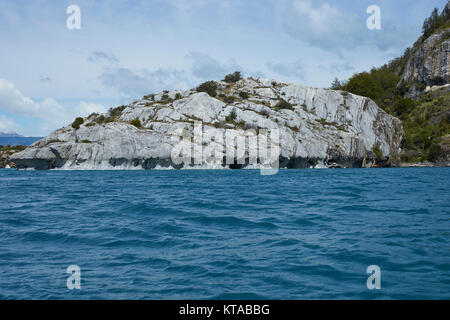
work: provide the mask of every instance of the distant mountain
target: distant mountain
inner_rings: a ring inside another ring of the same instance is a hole
[[[4,135],[1,132],[0,137],[0,146],[6,146],[8,145],[15,146],[19,145],[28,146],[37,141],[43,138],[41,137],[26,137],[18,135],[13,136],[11,135]]]
[[[23,137],[23,136],[16,133],[10,133],[4,132],[0,132],[0,137]]]

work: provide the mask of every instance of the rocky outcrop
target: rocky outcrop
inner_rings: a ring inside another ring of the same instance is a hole
[[[11,161],[10,157],[10,153],[5,151],[0,151],[0,168],[14,168],[17,166]]]
[[[279,129],[280,164],[281,168],[339,167],[370,167],[378,159],[383,158],[386,165],[391,165],[398,154],[403,131],[400,121],[383,111],[370,99],[340,91],[312,88],[294,84],[276,82],[272,80],[250,78],[233,83],[217,82],[217,95],[213,97],[206,93],[193,90],[165,92],[145,97],[128,105],[114,109],[103,115],[94,114],[84,119],[78,129],[68,126],[55,131],[47,137],[35,143],[22,152],[14,154],[12,158],[19,168],[52,169],[56,168],[71,169],[144,169],[189,167],[187,163],[179,165],[172,160],[173,151],[179,141],[176,137],[181,133],[193,134],[193,121],[202,123],[204,129],[214,130],[222,136],[227,129],[239,135],[245,130]],[[214,166],[202,162],[199,167],[234,167],[226,164]],[[202,143],[205,148],[210,144],[224,144],[219,140]]]
[[[443,85],[450,82],[450,29],[449,25],[450,19],[450,4],[448,3],[441,16],[444,25],[437,30],[427,38],[422,37],[417,41],[412,50],[401,78],[401,83],[421,83],[428,86],[439,85]],[[409,94],[412,96],[419,94],[425,88],[418,88],[417,85],[411,86]]]
[[[413,53],[407,64],[402,77],[402,81],[409,82],[423,82],[429,85],[434,85],[433,80],[441,77],[446,82],[450,82],[450,31],[448,28],[432,35],[423,42]]]

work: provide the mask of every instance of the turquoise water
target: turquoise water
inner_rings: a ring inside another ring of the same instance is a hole
[[[257,170],[185,171],[88,171],[81,172],[53,171],[48,172],[0,170],[0,299],[335,299],[450,299],[450,168],[411,168],[405,169],[284,170],[273,176],[261,176]],[[381,270],[381,290],[368,290],[366,284],[368,265],[378,265]],[[68,265],[78,265],[81,270],[81,290],[69,290],[66,285]]]

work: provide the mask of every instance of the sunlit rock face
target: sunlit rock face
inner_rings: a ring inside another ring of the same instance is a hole
[[[279,129],[280,168],[349,167],[366,167],[376,165],[393,165],[398,155],[403,131],[400,121],[383,111],[370,99],[340,91],[308,87],[261,78],[249,78],[233,83],[217,82],[217,95],[213,97],[206,93],[193,90],[165,92],[148,96],[102,115],[93,114],[86,118],[77,130],[70,125],[55,131],[45,138],[35,143],[22,152],[13,155],[12,159],[19,168],[50,169],[137,169],[188,168],[189,164],[175,164],[172,159],[172,152],[178,141],[175,137],[181,132],[192,134],[194,130],[194,122],[202,124],[204,130],[213,129],[217,131],[234,130],[239,134],[246,130]],[[221,141],[203,141],[204,146]],[[280,107],[279,101],[288,101],[287,106]],[[137,119],[141,122],[138,126],[130,124]],[[208,163],[202,163],[201,167],[208,167]],[[224,163],[221,167],[226,168],[231,167]]]
[[[450,41],[449,37],[450,29],[445,29],[432,35],[423,42],[413,53],[407,64],[404,72],[402,76],[402,81],[408,82],[412,82],[416,81],[423,82],[429,85],[433,85],[433,80],[437,78],[441,78],[443,82],[450,83],[450,67],[449,63],[450,57]]]
[[[426,38],[421,37],[414,45],[411,53],[401,78],[401,83],[423,83],[430,86],[437,85],[443,85],[450,82],[450,28],[448,27],[450,20],[450,3],[448,3],[441,14],[440,19],[447,23]],[[412,88],[410,95],[415,95],[415,88]]]

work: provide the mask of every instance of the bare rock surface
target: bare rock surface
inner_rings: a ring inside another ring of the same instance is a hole
[[[217,95],[212,97],[206,93],[193,90],[165,92],[149,96],[112,110],[103,115],[93,114],[86,118],[77,130],[70,125],[55,131],[43,139],[36,142],[23,151],[13,155],[12,160],[20,168],[49,169],[137,169],[182,168],[172,162],[171,153],[178,141],[173,137],[182,130],[192,133],[194,121],[201,122],[205,129],[234,130],[239,134],[246,129],[279,129],[280,139],[280,167],[295,168],[326,167],[370,167],[379,159],[385,165],[392,165],[399,154],[403,131],[401,123],[398,119],[386,113],[368,98],[330,89],[311,88],[300,85],[259,78],[247,78],[234,83],[217,82]],[[280,108],[276,105],[283,100],[291,105],[287,108]],[[140,127],[130,123],[137,118],[140,123]],[[230,121],[230,114],[235,114],[235,118]],[[206,163],[201,167],[209,167]]]

